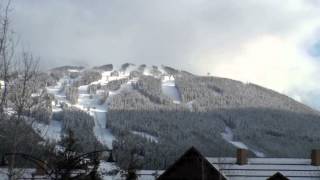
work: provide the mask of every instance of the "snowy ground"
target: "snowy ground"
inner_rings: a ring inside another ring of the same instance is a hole
[[[221,133],[223,139],[224,139],[231,144],[238,148],[245,149],[247,149],[254,153],[256,156],[257,157],[265,157],[265,154],[256,150],[255,150],[251,148],[250,148],[242,142],[238,141],[234,141],[233,138],[234,140],[233,136],[234,137],[233,133],[230,127],[226,127],[225,130],[225,132]]]
[[[175,84],[175,80],[173,76],[171,76],[167,75],[169,76],[164,76],[162,82],[162,92],[166,95],[170,97],[170,98],[174,100],[173,101],[174,103],[179,104],[181,103],[181,100],[180,95],[178,89],[177,89]]]

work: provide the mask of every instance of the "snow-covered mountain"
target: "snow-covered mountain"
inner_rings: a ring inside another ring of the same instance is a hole
[[[250,150],[252,156],[261,157],[303,157],[308,156],[310,150],[319,147],[320,141],[320,113],[286,96],[254,84],[247,84],[229,79],[207,76],[198,76],[166,66],[156,66],[136,65],[127,63],[116,69],[110,64],[89,68],[74,66],[67,66],[55,68],[48,72],[45,79],[48,93],[52,94],[52,119],[47,122],[39,121],[32,126],[40,135],[50,141],[58,141],[62,133],[68,128],[73,129],[82,141],[84,149],[99,145],[114,149],[120,167],[125,165],[131,150],[139,150],[142,168],[162,169],[168,165],[190,146],[195,146],[207,156],[233,156],[236,148],[245,148]]]

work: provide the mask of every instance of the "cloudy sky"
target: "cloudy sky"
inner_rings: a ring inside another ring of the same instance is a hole
[[[45,0],[13,0],[12,23],[14,29],[20,40],[20,45],[42,59],[42,64],[49,66],[71,64],[87,65],[91,66],[106,63],[120,64],[125,62],[142,63],[153,65],[166,64],[195,73],[216,75],[258,84],[286,94],[308,104],[320,109],[320,42],[320,0]]]

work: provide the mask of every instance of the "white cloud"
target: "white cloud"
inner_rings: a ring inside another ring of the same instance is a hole
[[[267,0],[263,1],[249,0],[160,0],[153,1],[145,0],[99,0],[95,1],[85,0],[70,1],[54,0],[29,0],[27,1],[14,1],[13,25],[16,31],[20,36],[21,42],[47,63],[52,60],[54,65],[69,62],[80,61],[91,65],[106,63],[113,63],[118,64],[128,61],[150,64],[165,64],[203,74],[210,72],[215,75],[253,82],[302,99],[310,99],[311,92],[320,89],[317,83],[318,62],[306,54],[310,42],[314,42],[319,25],[320,13],[320,0]]]
[[[243,45],[242,51],[227,63],[222,62],[215,65],[213,69],[214,74],[221,76],[228,77],[247,82],[253,82],[273,89],[283,93],[287,92],[289,89],[301,86],[305,88],[314,88],[314,82],[316,73],[319,69],[316,62],[301,51],[296,44],[288,39],[266,35],[255,39]]]

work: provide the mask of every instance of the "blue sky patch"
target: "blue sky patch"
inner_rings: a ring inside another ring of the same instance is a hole
[[[313,45],[310,50],[310,54],[315,57],[320,57],[320,41],[319,41],[314,44]]]

